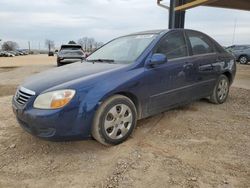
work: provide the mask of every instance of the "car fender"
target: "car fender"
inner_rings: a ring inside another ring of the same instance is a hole
[[[84,113],[95,112],[102,103],[104,101],[108,98],[116,94],[125,94],[123,95],[130,94],[136,97],[138,104],[142,104],[141,100],[143,100],[146,96],[145,97],[145,92],[142,88],[142,79],[140,79],[141,76],[144,71],[144,68],[140,68],[136,69],[132,69],[122,73],[111,75],[107,78],[103,80],[102,80],[96,84],[87,92],[82,101],[80,107],[82,109],[81,112]]]

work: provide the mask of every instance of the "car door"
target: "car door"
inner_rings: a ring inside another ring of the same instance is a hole
[[[191,61],[195,70],[195,82],[193,86],[193,88],[194,98],[198,99],[202,97],[206,97],[210,95],[216,81],[216,71],[214,68],[213,64],[219,61],[218,54],[216,53],[216,49],[214,45],[213,44],[212,40],[205,35],[199,32],[187,30],[188,31],[185,31],[188,44],[188,45],[191,50],[191,57],[192,55]]]
[[[189,86],[193,84],[194,80],[194,71],[192,63],[189,62],[188,51],[183,31],[170,31],[167,35],[163,37],[153,51],[152,54],[157,53],[165,54],[168,60],[163,64],[152,67],[145,67],[145,75],[144,79],[148,89],[148,94],[149,98],[148,105],[148,111],[149,115],[155,114],[177,105],[186,101],[190,98]]]

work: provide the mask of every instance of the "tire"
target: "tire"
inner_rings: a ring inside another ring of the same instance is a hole
[[[131,135],[133,131],[136,126],[137,120],[137,113],[136,108],[133,102],[128,98],[122,95],[114,95],[103,102],[96,112],[92,128],[92,135],[96,140],[102,144],[107,145],[115,145],[119,144],[123,142]]]
[[[223,75],[221,75],[218,79],[218,80],[213,90],[213,92],[209,99],[210,101],[211,102],[215,104],[221,104],[225,102],[227,100],[229,92],[230,86],[229,80],[227,76]]]
[[[57,61],[57,66],[59,67],[64,65],[59,61]]]
[[[240,64],[247,64],[248,62],[248,57],[244,55],[240,56],[239,60]]]

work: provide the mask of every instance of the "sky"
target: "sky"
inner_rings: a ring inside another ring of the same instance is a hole
[[[100,42],[107,42],[113,38],[135,32],[156,29],[167,29],[168,25],[168,11],[157,6],[156,0],[0,0],[0,38],[3,42],[9,40],[17,42],[21,48],[28,48],[28,41],[31,41],[31,49],[45,48],[45,39],[50,39],[54,41],[57,47],[71,40],[77,41],[80,38],[85,36],[94,38]],[[203,7],[199,7],[188,10],[186,14],[186,28],[198,30],[204,32],[212,37],[224,46],[235,44],[250,44],[250,11],[243,11],[226,9]],[[169,4],[169,0],[164,0],[164,4]],[[236,25],[235,36],[234,33],[234,26]]]

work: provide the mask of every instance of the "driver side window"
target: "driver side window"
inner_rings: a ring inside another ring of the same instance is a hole
[[[175,32],[170,33],[165,37],[163,39],[160,43],[155,53],[160,53],[166,55],[168,59],[172,59],[179,58],[183,57],[188,56],[187,49],[187,47],[184,36],[182,32],[175,31]]]

